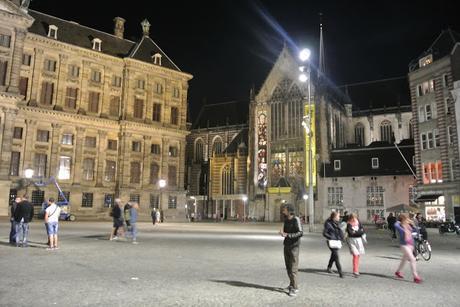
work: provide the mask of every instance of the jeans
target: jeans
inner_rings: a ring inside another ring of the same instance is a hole
[[[11,225],[9,239],[9,243],[12,244],[16,244],[16,239],[17,235],[16,228],[16,223],[13,218],[12,220],[10,220]]]
[[[335,264],[340,275],[342,273],[342,269],[339,258],[339,249],[333,249],[329,248],[331,252],[331,253],[328,265],[328,269],[332,268],[333,263],[335,262]]]
[[[136,241],[137,233],[137,223],[131,223],[130,226],[131,229],[130,230],[133,242],[134,241]]]
[[[26,247],[28,242],[28,240],[27,242],[29,231],[29,223],[23,222],[22,221],[18,223],[16,221],[16,246],[17,244],[18,246],[21,241]],[[22,237],[22,241],[21,239]]]
[[[285,264],[288,276],[290,280],[290,286],[295,289],[298,289],[297,280],[298,267],[299,251],[299,246],[296,246],[284,245],[284,252]]]

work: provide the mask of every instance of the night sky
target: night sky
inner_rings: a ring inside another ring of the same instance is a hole
[[[190,73],[195,76],[190,83],[189,99],[192,122],[205,98],[208,103],[239,99],[248,100],[250,86],[260,87],[285,43],[292,48],[308,46],[313,52],[312,62],[318,62],[319,28],[319,13],[323,12],[326,71],[329,78],[338,85],[405,75],[408,70],[408,63],[426,50],[442,30],[450,27],[460,33],[459,2],[439,0],[430,2],[416,1],[295,1],[291,0],[255,1],[230,0],[214,1],[112,1],[80,0],[76,1],[48,0],[33,0],[30,8],[107,32],[113,33],[113,18],[118,15],[126,19],[125,37],[137,41],[142,34],[140,23],[146,17],[151,24],[150,36],[183,71]],[[96,3],[100,5],[105,2],[107,7],[99,10],[91,6]]]

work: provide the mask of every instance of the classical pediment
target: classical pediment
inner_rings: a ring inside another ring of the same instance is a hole
[[[22,9],[17,6],[10,1],[4,0],[0,0],[0,13],[6,14],[7,15],[11,15],[24,18],[28,20],[29,26],[31,25],[34,19]]]

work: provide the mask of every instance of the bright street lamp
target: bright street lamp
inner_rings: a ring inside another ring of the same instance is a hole
[[[243,221],[247,220],[246,219],[246,202],[248,199],[248,198],[246,195],[242,197],[243,203],[244,201],[243,208]]]
[[[32,178],[34,174],[34,170],[30,168],[26,168],[28,169],[25,169],[24,174],[25,178],[30,179]]]
[[[312,147],[312,115],[311,92],[311,85],[310,70],[310,66],[308,61],[311,55],[311,51],[306,48],[299,53],[299,57],[302,62],[307,62],[307,68],[305,73],[305,66],[299,67],[300,73],[299,77],[299,81],[304,83],[308,82],[307,87],[308,85],[308,114],[305,115],[301,123],[302,126],[305,130],[305,137],[308,137],[308,148],[304,148],[308,153],[308,180],[309,188],[308,195],[304,195],[303,198],[305,202],[305,216],[307,213],[307,199],[309,203],[308,207],[309,217],[309,231],[312,232],[314,227],[314,208],[313,203],[314,199],[313,188],[313,161],[312,156],[313,152]]]
[[[164,218],[163,216],[162,203],[162,190],[166,185],[167,184],[166,180],[162,179],[160,179],[158,183],[159,185],[160,194],[159,195],[159,208],[161,216],[161,218],[165,219]]]

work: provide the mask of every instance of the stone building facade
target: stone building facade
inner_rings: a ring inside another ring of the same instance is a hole
[[[188,203],[189,213],[194,212],[197,217],[201,218],[235,220],[251,216],[246,199],[247,195],[248,139],[247,110],[248,105],[247,101],[230,101],[226,102],[204,105],[192,126],[190,133],[187,137],[187,184],[189,192]]]
[[[460,34],[449,29],[442,32],[433,43],[422,55],[411,62],[409,66],[409,77],[413,116],[416,120],[414,126],[415,148],[415,160],[418,177],[417,184],[418,201],[423,204],[427,215],[451,218],[460,217],[460,166],[458,122],[456,118],[458,112],[454,84],[460,80]]]
[[[1,120],[2,180],[2,195],[5,199],[0,214],[6,215],[8,194],[12,197],[28,192],[36,206],[45,198],[58,196],[54,185],[40,186],[35,182],[45,182],[54,176],[70,201],[70,210],[77,216],[105,216],[115,197],[140,202],[141,214],[146,217],[152,207],[161,207],[166,220],[183,219],[186,201],[184,187],[187,103],[188,82],[193,76],[181,71],[149,36],[149,24],[147,20],[142,21],[142,38],[136,42],[123,38],[124,18],[114,18],[114,35],[15,5],[14,1],[0,1],[0,33],[11,40],[10,46],[1,45],[2,55],[9,54],[6,77],[0,87],[2,110]],[[24,169],[34,169],[34,176],[31,181],[24,178]],[[166,180],[167,186],[161,190],[158,185],[159,178]]]

